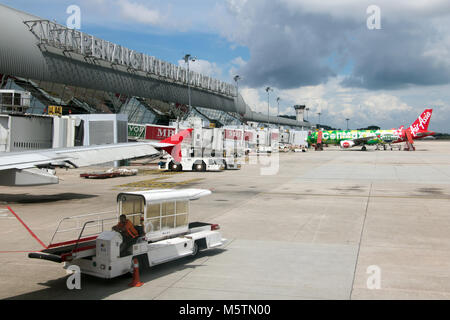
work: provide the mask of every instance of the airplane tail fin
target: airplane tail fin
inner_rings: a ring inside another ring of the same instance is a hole
[[[170,144],[170,146],[166,146],[161,148],[162,149],[169,153],[173,157],[176,162],[180,162],[182,157],[181,152],[181,145],[180,145],[183,140],[190,136],[193,129],[185,129],[187,130],[183,130],[176,134],[168,138],[161,141],[160,142],[160,143],[165,144]]]
[[[410,127],[411,133],[415,136],[417,132],[424,132],[428,130],[428,128],[433,110],[431,109],[426,109]]]

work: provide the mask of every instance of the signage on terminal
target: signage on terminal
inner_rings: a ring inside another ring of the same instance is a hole
[[[175,133],[175,128],[166,127],[152,126],[147,125],[146,128],[146,139],[149,140],[163,140],[168,138],[174,135]]]
[[[181,67],[145,54],[134,51],[117,44],[104,40],[95,37],[75,29],[71,29],[47,20],[37,20],[35,21],[26,21],[25,23],[42,44],[61,49],[67,52],[74,52],[89,57],[109,62],[112,64],[121,65],[131,69],[160,77],[183,84],[187,84],[187,70]],[[235,86],[230,84],[190,70],[189,77],[190,85],[199,88],[213,91],[213,92],[232,97],[236,96],[236,90]]]

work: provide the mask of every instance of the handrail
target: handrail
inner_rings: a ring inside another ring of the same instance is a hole
[[[72,228],[61,230],[59,230],[60,227],[63,222],[71,220],[75,220],[81,218],[89,217],[97,215],[98,216],[104,214],[110,213],[114,213],[115,212],[113,209],[112,211],[108,211],[96,213],[92,213],[88,214],[66,217],[60,220],[56,229],[50,241],[50,244],[52,244],[56,234],[61,233],[77,230],[81,229],[79,228],[81,227]]]
[[[77,240],[75,245],[73,249],[72,248],[72,253],[75,252],[78,247],[78,245],[85,229],[88,224],[92,223],[96,223],[98,224],[93,227],[98,226],[100,226],[100,220],[101,222],[102,230],[98,232],[100,233],[104,231],[104,223],[102,223],[106,220],[112,220],[117,218],[105,218],[103,219],[102,219],[87,221],[84,223]],[[136,216],[141,215],[141,213],[137,213],[137,214],[128,215],[128,217]]]

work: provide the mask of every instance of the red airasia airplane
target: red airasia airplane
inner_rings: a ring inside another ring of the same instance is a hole
[[[406,129],[402,127],[398,128],[398,137],[397,141],[393,141],[390,143],[396,143],[407,142],[411,144],[411,147],[415,139],[421,139],[435,134],[435,132],[429,131],[428,132],[428,128],[432,114],[433,110],[431,109],[426,109],[417,119],[411,126]]]

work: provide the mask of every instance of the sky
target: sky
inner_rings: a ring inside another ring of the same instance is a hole
[[[81,11],[81,31],[176,64],[184,65],[183,56],[188,53],[198,58],[190,66],[194,70],[231,83],[235,74],[240,76],[239,91],[252,110],[267,113],[269,97],[270,114],[277,115],[277,97],[281,114],[294,115],[293,105],[304,104],[309,108],[307,119],[317,124],[320,111],[320,123],[344,129],[348,117],[350,129],[374,125],[387,129],[411,124],[425,108],[433,108],[430,130],[450,133],[450,1],[446,0],[339,0],[308,1],[304,0],[95,0],[0,0],[1,3],[29,13],[65,24],[70,15],[66,9],[71,5],[78,5]],[[268,96],[265,90],[268,86],[273,89]]]

